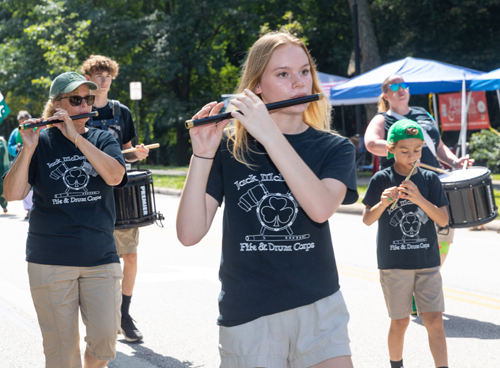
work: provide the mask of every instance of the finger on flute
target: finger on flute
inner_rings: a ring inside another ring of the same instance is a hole
[[[410,179],[413,174],[414,170],[416,169],[420,162],[420,159],[418,159],[413,165],[413,166],[410,172],[406,178],[406,181]],[[391,206],[390,209],[391,211],[395,209],[396,206],[399,199],[399,197],[398,197]]]

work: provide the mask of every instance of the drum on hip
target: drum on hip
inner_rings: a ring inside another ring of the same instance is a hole
[[[156,210],[152,173],[148,170],[135,170],[131,171],[127,171],[128,182],[123,188],[115,188],[114,192],[116,212],[116,216],[115,229],[127,229],[141,227],[150,225],[159,220],[164,220],[163,215]]]
[[[440,180],[449,203],[448,209],[449,219],[449,226],[452,228],[459,228],[472,227],[484,224],[494,220],[497,216],[498,210],[495,200],[490,172],[486,167],[471,167],[467,169],[454,170],[448,174],[443,174],[439,175]]]

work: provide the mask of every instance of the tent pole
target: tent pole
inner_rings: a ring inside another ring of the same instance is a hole
[[[459,139],[459,143],[461,148],[461,152],[460,153],[461,157],[465,156],[466,148],[466,132],[467,126],[466,99],[466,88],[465,77],[462,82],[462,90],[461,113],[461,130]]]
[[[436,96],[436,95],[434,92],[432,95],[432,99],[434,114],[434,119],[436,126],[438,129],[439,131],[439,111],[437,107]]]
[[[499,105],[500,108],[500,90],[497,89],[496,92]]]

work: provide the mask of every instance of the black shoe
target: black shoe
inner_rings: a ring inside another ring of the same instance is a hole
[[[121,331],[125,338],[127,342],[138,342],[142,340],[143,339],[143,335],[137,328],[134,323],[135,322],[130,316],[122,317],[121,322]]]

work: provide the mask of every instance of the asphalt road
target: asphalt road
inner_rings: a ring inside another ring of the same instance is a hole
[[[129,344],[119,336],[117,347],[117,357],[108,367],[136,368],[171,367],[175,368],[218,367],[218,329],[215,322],[218,314],[217,301],[220,285],[217,275],[220,260],[221,210],[217,216],[211,230],[200,245],[188,248],[182,247],[175,236],[175,216],[179,197],[156,194],[156,206],[166,217],[163,228],[153,225],[140,229],[139,271],[131,311],[145,337],[142,344]],[[442,272],[444,281],[446,306],[445,328],[448,338],[449,366],[455,368],[500,367],[500,234],[493,231],[474,232],[459,228]],[[386,339],[389,322],[378,278],[375,253],[376,226],[364,226],[359,216],[339,213],[330,220],[341,285],[351,316],[349,327],[354,366],[363,368],[388,367]],[[9,214],[0,216],[1,246],[0,275],[0,368],[36,368],[44,366],[41,338],[28,286],[24,249],[28,223],[23,220],[25,213],[20,202],[9,203]],[[420,318],[413,318],[405,338],[405,368],[434,367],[428,346],[426,332]],[[84,350],[84,327],[81,323],[81,346]]]

